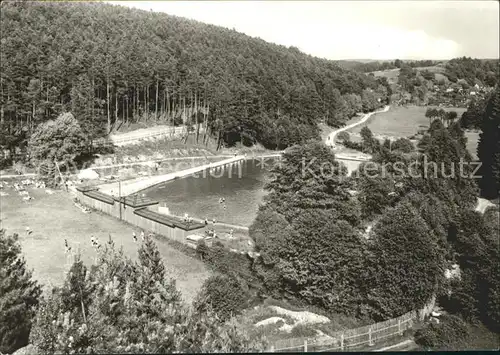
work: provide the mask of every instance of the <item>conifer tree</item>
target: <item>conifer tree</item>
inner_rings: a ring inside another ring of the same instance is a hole
[[[32,275],[31,271],[27,270],[26,263],[21,254],[21,249],[18,239],[18,235],[6,235],[5,230],[0,230],[0,344],[0,352],[5,353],[11,353],[21,347],[27,345],[35,308],[38,304],[41,293],[41,288],[36,281],[32,280]]]

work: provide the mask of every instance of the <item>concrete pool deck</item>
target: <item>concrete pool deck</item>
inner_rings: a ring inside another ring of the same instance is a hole
[[[143,190],[162,183],[184,177],[210,169],[219,169],[225,166],[236,165],[247,159],[244,155],[239,155],[234,157],[216,162],[214,162],[179,171],[166,174],[148,177],[142,177],[121,182],[115,182],[102,185],[99,186],[99,190],[104,193],[114,196],[125,196],[137,193]]]

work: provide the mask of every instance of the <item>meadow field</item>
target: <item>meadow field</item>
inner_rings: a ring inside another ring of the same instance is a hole
[[[5,229],[8,234],[18,233],[23,252],[29,268],[33,270],[34,277],[46,287],[61,285],[73,257],[65,253],[64,241],[66,238],[73,251],[80,251],[82,259],[88,266],[95,260],[97,253],[90,241],[91,236],[97,237],[101,244],[106,243],[111,235],[117,247],[122,247],[125,255],[133,260],[137,259],[137,251],[140,245],[140,238],[136,244],[131,236],[134,231],[139,236],[140,230],[111,217],[97,212],[84,213],[74,205],[71,194],[61,191],[57,191],[52,195],[48,195],[41,189],[34,189],[28,188],[29,193],[36,199],[27,203],[11,188],[1,190],[10,195],[1,197],[0,228]],[[202,261],[186,255],[163,240],[154,238],[163,259],[168,276],[176,280],[177,287],[186,301],[191,302],[205,280],[209,277],[210,273]],[[29,236],[25,230],[27,226],[33,231]]]
[[[418,106],[391,106],[390,111],[374,114],[364,123],[348,131],[355,133],[359,133],[364,126],[368,126],[375,135],[398,137],[406,137],[414,135],[420,130],[429,127],[429,119],[425,115],[426,110],[430,107]],[[446,111],[456,111],[459,118],[466,109],[462,108],[447,108]]]
[[[444,75],[445,69],[443,66],[437,66],[421,67],[413,68],[418,71],[422,71],[426,70],[434,74],[436,81],[444,80],[445,82],[449,82],[448,78]],[[375,77],[386,77],[390,84],[397,84],[399,75],[400,69],[389,69],[391,70],[378,71],[372,72]]]
[[[389,69],[391,70],[377,71],[373,72],[374,76],[377,77],[386,77],[390,85],[391,84],[395,84],[398,82],[398,78],[400,70],[401,69]]]
[[[349,130],[353,141],[359,141],[360,139],[358,135],[363,127],[367,126],[374,134],[380,138],[387,137],[410,137],[414,135],[420,130],[429,128],[429,119],[425,117],[425,113],[428,107],[418,106],[391,106],[389,111],[372,115],[366,122]],[[479,135],[479,131],[466,131],[465,134],[468,139],[467,146],[470,153],[477,158],[477,146]],[[459,119],[466,108],[446,108],[445,111],[456,111]]]
[[[426,70],[430,72],[435,74],[435,80],[439,81],[440,80],[444,80],[445,82],[449,82],[448,78],[444,75],[445,70],[445,66],[441,66],[437,65],[439,66],[422,67],[414,68],[418,71],[422,71]]]

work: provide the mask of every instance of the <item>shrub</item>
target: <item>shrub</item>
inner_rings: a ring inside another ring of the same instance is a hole
[[[16,173],[19,174],[24,174],[26,172],[26,168],[23,163],[22,163],[18,161],[13,164],[13,168]]]
[[[341,141],[348,141],[350,140],[350,136],[348,132],[344,131],[342,132],[340,132],[337,136],[337,138]]]
[[[423,328],[418,330],[415,334],[415,342],[426,350],[451,350],[457,347],[461,348],[460,343],[464,344],[468,336],[468,328],[466,323],[459,317],[451,315],[441,317],[439,324],[432,323],[427,325]]]
[[[363,147],[361,143],[349,141],[344,141],[343,143],[346,148],[357,150],[359,151],[363,151]]]
[[[218,316],[220,320],[224,321],[229,319],[233,316],[240,314],[242,310],[246,308],[249,297],[241,282],[234,277],[225,275],[215,275],[205,281],[201,291],[194,303],[194,307],[198,311],[204,312],[210,309]]]
[[[316,330],[309,325],[299,324],[292,328],[291,333],[292,336],[298,338],[310,338],[316,336],[317,334]]]
[[[398,150],[404,153],[411,153],[415,149],[413,144],[409,139],[405,138],[398,138],[392,145],[392,149],[394,150]]]
[[[12,164],[12,159],[9,157],[0,156],[0,169],[5,169],[11,166]]]

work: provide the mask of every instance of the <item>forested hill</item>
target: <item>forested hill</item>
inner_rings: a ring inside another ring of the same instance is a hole
[[[230,144],[240,140],[247,145],[258,141],[271,148],[284,147],[317,135],[317,121],[323,119],[331,125],[340,125],[357,112],[371,110],[383,104],[387,96],[388,82],[338,67],[334,62],[309,56],[296,49],[276,45],[227,29],[167,15],[100,3],[38,3],[30,2],[4,3],[1,10],[1,104],[3,133],[12,137],[21,134],[28,136],[39,123],[54,118],[62,111],[71,111],[92,135],[105,134],[119,121],[156,120],[160,122],[180,124],[184,122],[206,124],[215,137]]]

